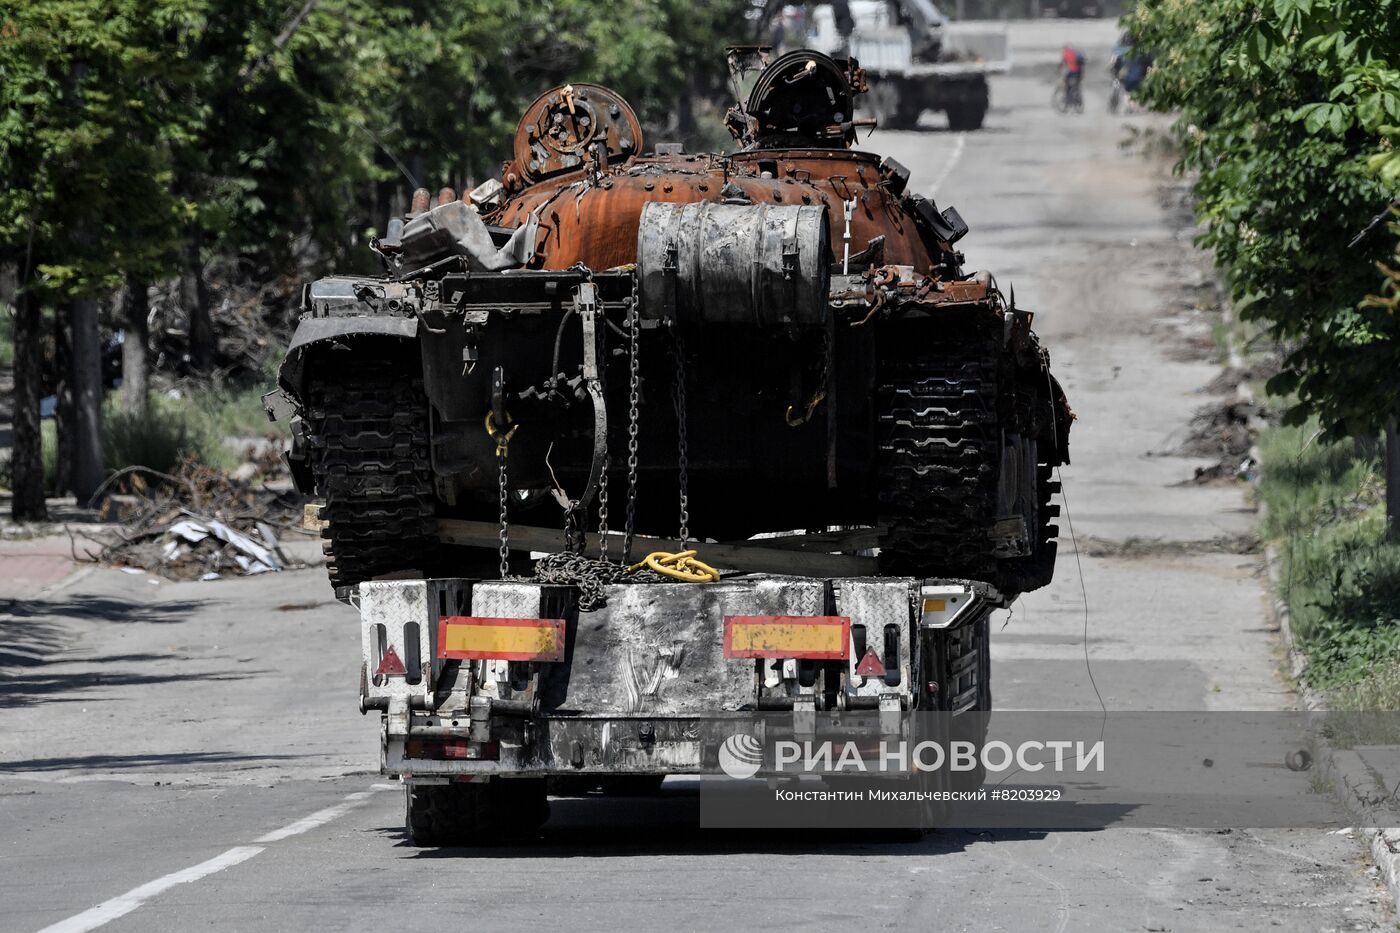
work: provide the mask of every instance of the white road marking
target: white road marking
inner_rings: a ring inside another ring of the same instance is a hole
[[[929,189],[929,196],[933,197],[937,191],[948,178],[962,156],[966,143],[966,132],[959,132],[952,151],[941,170]]]
[[[140,886],[72,917],[43,929],[39,933],[87,933],[135,910],[148,900],[177,885],[192,882],[242,862],[265,850],[261,846],[242,846],[233,848],[203,863],[169,874]]]
[[[281,828],[266,834],[255,840],[256,843],[274,843],[323,825],[362,805],[375,791],[371,790],[355,793],[347,796],[344,802],[321,810]]]
[[[196,881],[243,862],[265,851],[265,844],[234,847],[211,859],[151,881],[76,915],[45,928],[38,933],[86,933],[134,911],[147,901],[177,885]],[[395,789],[399,785],[375,784],[368,790],[350,794],[339,804],[321,810],[258,838],[255,842],[262,844],[274,843],[326,824],[363,805],[374,793]]]

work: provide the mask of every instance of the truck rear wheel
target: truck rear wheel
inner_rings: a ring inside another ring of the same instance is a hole
[[[405,828],[409,843],[417,847],[472,846],[492,845],[519,840],[532,834],[548,819],[549,809],[544,779],[492,779],[485,782],[460,783],[421,786],[407,785]]]
[[[947,114],[950,129],[957,132],[974,131],[982,128],[987,110],[985,102],[962,102],[948,107]]]

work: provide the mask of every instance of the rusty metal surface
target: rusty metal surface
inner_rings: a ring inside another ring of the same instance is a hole
[[[828,239],[839,244],[845,231],[841,203],[854,199],[858,203],[852,221],[853,250],[862,248],[875,237],[885,236],[885,261],[927,271],[936,261],[910,214],[902,210],[897,197],[882,185],[879,156],[858,151],[813,149],[744,152],[730,157],[686,155],[637,157],[595,182],[580,171],[554,178],[514,194],[494,222],[514,228],[532,213],[539,217],[542,233],[531,267],[564,269],[580,261],[597,270],[633,263],[642,207],[649,202],[719,202],[732,197],[756,204],[825,206],[828,210]]]
[[[546,91],[528,107],[517,128],[514,143],[514,155],[518,181],[528,183],[576,169],[588,163],[596,169],[641,151],[643,143],[641,126],[633,110],[619,94],[601,85],[577,83]],[[507,188],[514,188],[516,180],[508,175],[504,180]]]

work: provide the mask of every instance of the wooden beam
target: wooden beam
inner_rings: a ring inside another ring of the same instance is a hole
[[[875,548],[880,546],[881,530],[876,528],[860,528],[841,531],[821,532],[748,539],[726,543],[734,546],[804,551],[835,552]]]
[[[829,577],[874,575],[879,572],[876,558],[784,550],[773,547],[692,542],[688,546],[698,551],[699,558],[717,568],[755,572]],[[437,537],[445,543],[492,548],[499,547],[499,527],[496,523],[456,519],[439,519]],[[561,530],[511,524],[509,528],[509,545],[512,550],[556,553],[564,550]],[[681,550],[679,540],[636,535],[633,541],[633,556],[636,561],[653,551],[675,552]],[[621,556],[624,535],[620,532],[609,531],[608,536],[609,554]],[[598,553],[600,543],[597,534],[585,534],[584,552],[591,555]]]

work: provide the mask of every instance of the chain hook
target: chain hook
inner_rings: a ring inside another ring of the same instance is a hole
[[[485,416],[484,424],[488,434],[496,443],[496,456],[501,457],[506,456],[508,447],[520,424],[513,421],[507,411],[506,416],[507,426],[503,429],[495,425],[492,411],[488,411]]]

